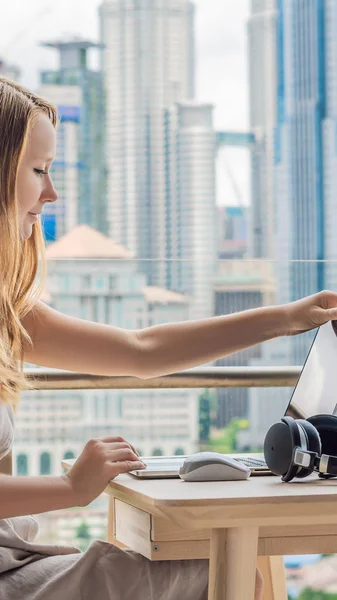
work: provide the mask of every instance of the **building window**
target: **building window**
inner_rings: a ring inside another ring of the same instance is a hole
[[[95,283],[95,290],[101,290],[105,288],[105,281],[104,277],[97,277]]]
[[[75,458],[75,454],[71,451],[67,451],[66,453],[65,451],[64,457],[65,461],[67,459],[71,459]]]
[[[174,453],[174,454],[178,456],[182,455],[181,456],[185,455],[184,449],[180,447],[176,448],[176,449]]]
[[[17,456],[16,463],[16,467],[17,475],[28,475],[28,458],[26,454],[20,454]]]
[[[153,451],[152,455],[155,456],[163,456],[163,451],[159,448],[155,448]]]
[[[49,475],[51,472],[51,458],[49,452],[45,452],[40,455],[40,474],[43,475]]]
[[[91,275],[85,275],[83,276],[82,277],[82,285],[83,289],[87,290],[91,288]]]

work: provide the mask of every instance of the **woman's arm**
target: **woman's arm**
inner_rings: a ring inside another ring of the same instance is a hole
[[[63,476],[49,476],[29,477],[0,475],[0,519],[30,514],[34,514],[77,506],[85,506],[103,492],[110,480],[120,474],[131,470],[145,468],[134,447],[121,437],[109,437],[88,441],[82,452],[68,473]]]
[[[33,341],[32,347],[26,347],[24,360],[38,365],[100,375],[122,375],[147,378],[170,373],[200,364],[205,363],[281,334],[282,330],[282,308],[264,308],[222,317],[217,317],[196,321],[188,321],[155,326],[139,330],[126,330],[69,317],[54,310],[40,302],[24,323]]]
[[[65,476],[52,476],[30,477],[0,475],[0,519],[44,512],[67,508],[77,505],[76,498],[74,493]]]
[[[293,335],[316,327],[332,319],[337,319],[337,294],[330,292],[322,292],[315,295],[286,305],[260,308],[234,314],[195,321],[190,321],[153,326],[142,330],[127,330],[68,317],[40,302],[24,321],[24,325],[31,336],[33,344],[25,349],[25,360],[35,364],[85,373],[101,375],[121,375],[135,376],[143,379],[175,372],[212,361],[264,341],[283,335]]]

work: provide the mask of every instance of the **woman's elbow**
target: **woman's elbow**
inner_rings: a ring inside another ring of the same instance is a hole
[[[139,379],[143,380],[147,380],[152,378],[157,375],[154,371],[153,357],[153,353],[148,342],[144,336],[142,330],[138,330],[134,332],[135,338],[134,348],[135,354],[135,358],[133,362],[133,376]]]

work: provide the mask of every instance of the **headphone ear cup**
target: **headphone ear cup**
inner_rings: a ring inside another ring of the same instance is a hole
[[[299,445],[300,440],[298,432],[293,419],[289,417],[285,417],[279,422],[271,426],[266,435],[264,442],[264,454],[267,466],[274,474],[282,476],[283,479],[285,476],[287,481],[295,477],[298,467],[292,464],[293,450],[295,446]]]
[[[333,455],[337,455],[337,416],[331,415],[327,415],[324,414],[320,415],[316,415],[309,418],[306,421],[312,424],[318,432],[320,437],[321,443],[321,454]]]
[[[320,436],[317,430],[311,423],[306,420],[300,419],[295,420],[300,427],[301,425],[306,434],[307,438],[307,448],[309,451],[317,453],[318,456],[321,456],[322,450],[322,446]],[[310,467],[311,468],[303,468],[303,466],[295,477],[302,478],[306,477],[312,473],[314,469]]]

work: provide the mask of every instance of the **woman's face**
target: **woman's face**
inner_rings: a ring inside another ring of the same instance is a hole
[[[28,135],[26,148],[18,169],[17,184],[17,193],[19,213],[20,230],[22,239],[26,240],[31,236],[33,225],[37,222],[44,207],[45,203],[57,201],[57,194],[53,186],[49,173],[49,169],[52,161],[55,155],[56,139],[55,129],[47,116],[42,111],[37,117],[31,130]]]

